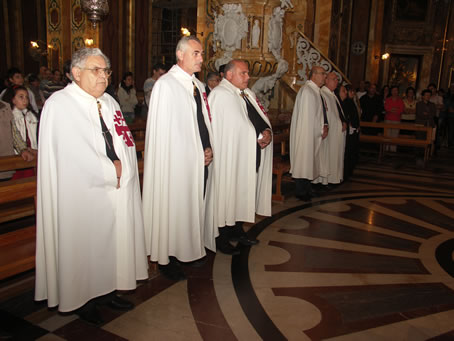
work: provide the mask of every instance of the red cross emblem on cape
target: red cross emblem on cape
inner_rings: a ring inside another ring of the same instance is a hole
[[[207,95],[205,91],[203,93],[203,98],[207,109],[210,122],[211,122],[211,115],[209,105],[207,99]]]
[[[265,115],[266,116],[268,116],[267,112],[262,105],[258,98],[259,97],[256,97],[256,101],[258,105],[262,111]]]
[[[115,111],[114,120],[115,130],[118,136],[122,137],[125,143],[128,147],[133,147],[134,145],[134,140],[132,134],[127,125],[121,112],[121,111],[117,110]]]

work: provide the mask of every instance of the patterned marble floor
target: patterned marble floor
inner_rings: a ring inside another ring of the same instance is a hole
[[[188,280],[174,283],[153,272],[151,279],[141,283],[137,290],[124,296],[136,303],[136,309],[123,313],[105,308],[101,310],[106,323],[99,328],[86,324],[71,314],[63,315],[48,309],[45,304],[32,302],[34,273],[27,273],[0,283],[0,330],[9,331],[18,340],[317,340],[454,340],[454,186],[454,152],[445,150],[440,157],[434,159],[424,168],[418,167],[414,159],[405,155],[388,157],[379,165],[373,155],[364,155],[352,179],[335,189],[325,193],[308,203],[296,200],[292,194],[292,182],[286,181],[283,186],[287,196],[285,202],[273,204],[273,216],[248,227],[250,233],[261,241],[256,247],[240,247],[241,253],[233,258],[222,254],[209,254],[207,263],[201,268],[186,268]]]

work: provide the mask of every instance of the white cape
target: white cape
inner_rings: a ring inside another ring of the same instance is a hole
[[[290,172],[293,178],[313,180],[319,176],[321,171],[320,164],[320,157],[319,153],[322,142],[323,125],[324,125],[322,102],[320,95],[320,89],[313,81],[309,80],[305,84],[298,92],[293,111],[290,129],[290,161],[291,165]]]
[[[41,117],[38,156],[36,272],[35,300],[47,299],[49,308],[58,305],[61,312],[77,309],[91,299],[116,290],[130,290],[136,288],[136,281],[148,277],[138,173],[135,146],[117,103],[110,95],[105,94],[98,99],[102,106],[103,118],[113,137],[114,148],[122,164],[121,188],[116,190],[117,180],[114,164],[106,155],[106,148],[101,128],[96,99],[84,91],[76,84],[72,83],[62,90],[55,93],[47,100]]]
[[[145,149],[143,194],[143,206],[147,251],[152,260],[164,265],[169,263],[169,256],[174,256],[181,261],[188,262],[201,258],[206,254],[205,247],[215,251],[215,239],[217,232],[213,220],[213,207],[211,182],[212,174],[212,165],[210,165],[205,198],[204,197],[204,154],[197,121],[197,109],[194,97],[193,82],[196,84],[202,97],[202,106],[205,123],[211,139],[211,129],[205,91],[202,83],[175,64],[169,72],[159,78],[153,88],[147,122]]]
[[[249,118],[245,101],[240,95],[240,90],[232,84],[225,78],[217,87],[212,90],[209,96],[209,103],[212,114],[212,124],[215,155],[214,162],[216,209],[215,218],[218,227],[235,225],[236,221],[255,222],[255,213],[266,216],[271,216],[272,174],[273,148],[272,142],[265,148],[261,150],[261,162],[258,172],[256,172],[256,148],[257,142],[256,131]],[[271,124],[263,109],[258,105],[255,94],[249,89],[245,91],[251,103],[271,129]]]
[[[346,132],[342,132],[342,122],[339,116],[337,106],[336,107],[337,98],[333,92],[325,86],[320,90],[325,101],[327,108],[327,115],[329,126],[329,132],[323,147],[321,149],[320,154],[322,169],[328,170],[313,182],[315,183],[330,184],[338,184],[343,180],[344,156],[346,136]]]

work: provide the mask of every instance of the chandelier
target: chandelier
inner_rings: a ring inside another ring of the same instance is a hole
[[[83,11],[86,12],[89,21],[92,22],[93,29],[96,29],[97,23],[102,21],[109,12],[109,6],[107,0],[81,0],[81,6]]]

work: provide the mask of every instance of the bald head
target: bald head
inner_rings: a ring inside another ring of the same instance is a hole
[[[248,64],[241,60],[232,60],[226,65],[225,70],[225,77],[228,81],[241,90],[245,90],[248,86],[249,76]]]
[[[338,77],[334,72],[330,72],[326,77],[325,83],[326,87],[333,91],[337,88],[339,81]]]

